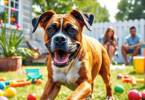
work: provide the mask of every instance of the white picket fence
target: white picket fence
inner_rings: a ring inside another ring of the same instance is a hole
[[[84,28],[83,33],[84,34],[88,35],[97,39],[98,41],[100,37],[105,33],[106,29],[110,26],[112,26],[115,30],[117,37],[119,37],[119,41],[118,45],[119,51],[118,49],[119,53],[119,57],[117,58],[117,62],[124,62],[124,61],[121,51],[121,47],[125,37],[130,34],[129,32],[130,30],[128,29],[132,26],[135,26],[136,28],[137,33],[141,35],[142,37],[143,42],[145,42],[145,19],[139,19],[141,20],[136,19],[134,20],[125,21],[127,20],[123,21],[121,21],[113,23],[109,22],[101,23],[94,23],[92,26],[92,31],[88,31],[86,27]],[[143,51],[142,49],[142,54],[140,55],[143,55]]]

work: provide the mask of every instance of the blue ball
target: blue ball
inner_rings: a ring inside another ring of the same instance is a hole
[[[5,83],[4,82],[0,82],[0,89],[5,89]]]
[[[36,79],[32,79],[32,82],[30,83],[35,84],[36,83]]]

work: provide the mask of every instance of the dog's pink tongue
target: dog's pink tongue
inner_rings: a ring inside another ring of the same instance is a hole
[[[69,55],[67,54],[65,55],[63,55],[62,58],[58,55],[55,55],[55,56],[54,60],[58,63],[63,64],[61,63],[66,63],[68,60]]]

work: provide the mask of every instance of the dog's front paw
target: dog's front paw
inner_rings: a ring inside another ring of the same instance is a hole
[[[91,98],[95,98],[94,97],[92,93],[91,96],[90,96],[85,100],[90,100]]]
[[[90,97],[89,97],[85,100],[90,100],[92,98]]]
[[[113,100],[115,99],[111,96],[107,96],[106,99],[107,100]]]

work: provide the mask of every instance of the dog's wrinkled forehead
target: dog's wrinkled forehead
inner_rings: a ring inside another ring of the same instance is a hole
[[[48,24],[51,20],[53,17],[55,19],[56,17],[56,20],[59,15],[54,12],[55,11],[50,10],[46,12],[45,12],[39,16],[38,17],[34,17],[32,20],[33,29],[33,33],[34,33],[38,25],[39,24],[44,30],[46,28],[46,24],[47,26]],[[74,19],[77,20],[83,27],[85,25],[88,29],[89,30],[91,31],[91,26],[93,22],[94,16],[94,15],[90,13],[86,13],[80,12],[76,10],[71,10],[69,14],[66,15],[70,15],[69,16],[68,20],[70,18],[73,16]],[[62,19],[63,21],[64,17],[61,17],[61,21]],[[66,16],[65,16],[65,19],[67,19]]]

